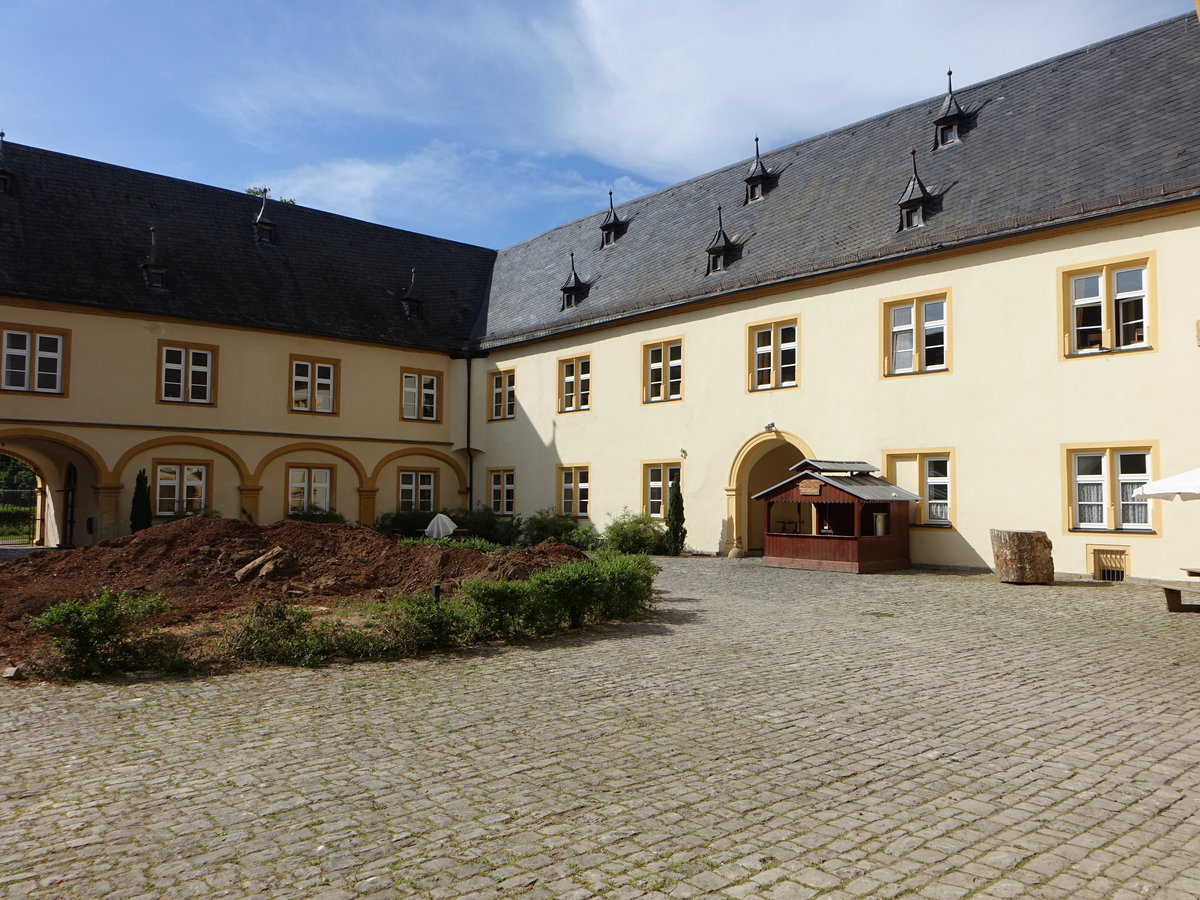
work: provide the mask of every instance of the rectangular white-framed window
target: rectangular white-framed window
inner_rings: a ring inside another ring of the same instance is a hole
[[[946,371],[948,367],[948,293],[930,296],[883,301],[884,367],[884,375],[902,375],[923,372]]]
[[[489,418],[495,421],[515,418],[515,370],[503,370],[492,373],[490,377],[491,405]]]
[[[294,412],[324,414],[335,414],[337,407],[337,374],[340,363],[336,360],[305,358],[293,356],[291,360],[291,378],[290,411]]]
[[[216,348],[212,346],[159,341],[159,402],[212,405],[215,401]]]
[[[682,462],[675,460],[643,463],[643,512],[654,518],[665,518],[668,511],[668,505],[670,485],[681,480]]]
[[[559,513],[584,518],[588,517],[590,502],[590,479],[588,466],[563,466],[558,469],[559,492],[558,490]]]
[[[510,468],[489,470],[489,476],[490,506],[495,513],[501,516],[512,516],[515,512],[515,470]]]
[[[590,356],[580,356],[559,360],[559,412],[580,411],[590,409]]]
[[[200,514],[209,508],[209,477],[210,463],[206,461],[187,461],[157,460],[153,462],[154,478],[155,515],[161,517],[183,516]]]
[[[950,524],[950,506],[951,502],[950,485],[950,457],[940,456],[922,457],[922,466],[924,478],[925,524],[941,525]]]
[[[26,326],[3,325],[1,339],[3,351],[3,370],[0,389],[7,391],[62,395],[66,395],[66,363],[69,332],[64,330],[30,329]]]
[[[792,387],[798,385],[798,320],[791,319],[751,326],[748,330],[749,340],[750,382],[749,389],[753,391]]]
[[[1149,500],[1137,495],[1137,490],[1151,480],[1152,450],[1140,447],[1074,449],[1069,452],[1070,494],[1070,529],[1082,530],[1150,532],[1155,529]]]
[[[1152,256],[1102,263],[1084,267],[1062,269],[1063,288],[1064,357],[1077,357],[1120,351],[1150,349],[1152,340],[1151,287],[1153,277]]]
[[[643,345],[644,368],[643,373],[643,396],[645,402],[656,402],[682,399],[683,355],[681,338]]]
[[[326,466],[304,465],[291,465],[287,467],[288,489],[288,514],[299,513],[314,510],[328,511],[334,508],[334,468]]]
[[[402,370],[402,401],[401,418],[405,420],[440,422],[440,397],[441,373],[421,370]]]
[[[398,496],[397,509],[401,511],[434,511],[437,506],[437,470],[420,469],[408,470],[398,470]]]
[[[954,527],[956,516],[955,470],[954,449],[950,447],[896,450],[885,450],[883,454],[885,478],[890,482],[921,497],[921,502],[909,504],[909,521],[911,526],[948,529]]]

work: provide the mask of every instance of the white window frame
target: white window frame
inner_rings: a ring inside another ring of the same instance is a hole
[[[682,463],[675,461],[663,461],[643,464],[645,492],[645,513],[653,518],[660,519],[666,517],[670,486],[673,482],[681,480]]]
[[[515,370],[502,370],[491,374],[492,409],[491,420],[497,420],[511,419],[515,417]]]
[[[559,376],[559,412],[572,412],[590,409],[590,354],[559,360],[558,364]]]
[[[440,373],[416,371],[403,371],[402,376],[402,403],[401,418],[408,421],[440,421],[439,396]]]
[[[1153,532],[1154,526],[1148,499],[1133,496],[1134,490],[1151,480],[1152,451],[1147,448],[1101,448],[1072,450],[1070,454],[1071,530],[1087,531]],[[1080,464],[1083,459],[1099,459],[1099,471],[1080,474]],[[1142,471],[1124,471],[1127,463],[1140,459]]]
[[[799,366],[798,351],[799,319],[789,319],[750,327],[751,379],[750,390],[755,391],[798,386]]]
[[[210,404],[212,399],[214,362],[214,352],[210,349],[193,347],[185,344],[162,344],[160,356],[160,384],[159,399],[164,402],[181,403]],[[178,360],[171,360],[168,354],[178,354]],[[178,396],[171,396],[171,389],[177,389]],[[171,374],[175,376],[175,380],[170,379]]]
[[[155,475],[155,515],[159,517],[172,517],[182,515],[194,515],[202,513],[208,508],[209,482],[209,466],[205,463],[198,463],[161,461],[154,463]]]
[[[644,345],[645,382],[645,402],[659,402],[682,399],[683,360],[682,339],[675,339]]]
[[[313,508],[328,510],[333,509],[333,482],[334,476],[332,467],[311,465],[288,466],[288,514],[308,511]]]
[[[61,333],[30,330],[4,329],[2,339],[3,361],[3,372],[0,386],[6,391],[51,394],[63,394],[66,335]],[[17,346],[18,341],[24,346]]]
[[[935,295],[884,302],[884,326],[888,337],[885,355],[885,375],[906,375],[927,372],[947,371],[949,367],[949,295]]]
[[[402,511],[422,511],[433,512],[436,504],[437,490],[437,471],[422,469],[408,470],[400,469],[398,473],[398,499],[397,510]]]
[[[925,500],[925,512],[923,524],[938,525],[949,525],[951,521],[952,503],[950,461],[949,456],[923,456],[922,461],[923,493]],[[944,474],[934,474],[932,470],[934,463],[944,465]],[[935,507],[942,507],[940,515],[935,513]],[[935,498],[934,493],[939,493],[943,495]]]
[[[335,414],[336,381],[337,363],[323,360],[294,358],[291,362],[291,411],[318,414]]]
[[[559,510],[562,514],[587,519],[590,506],[590,466],[582,466],[564,466],[559,468]]]
[[[1150,264],[1147,260],[1105,264],[1083,269],[1073,269],[1067,273],[1068,356],[1086,356],[1117,351],[1144,349],[1149,348],[1150,300]],[[1119,281],[1131,273],[1138,273],[1138,287],[1118,290]]]
[[[496,469],[490,470],[490,494],[491,508],[499,516],[512,516],[515,512],[515,469]]]

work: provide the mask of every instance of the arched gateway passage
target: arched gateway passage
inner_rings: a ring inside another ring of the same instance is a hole
[[[749,499],[755,494],[783,481],[790,475],[790,467],[804,459],[812,457],[812,451],[806,443],[790,432],[773,429],[756,435],[745,442],[735,455],[726,488],[728,509],[726,537],[723,551],[727,554],[761,554],[764,543],[764,526],[765,506],[763,502]]]
[[[113,536],[104,532],[97,498],[106,469],[94,449],[73,438],[38,429],[0,429],[0,453],[21,461],[35,472],[37,487],[36,510],[31,542],[40,546],[72,546],[89,544],[102,537]]]

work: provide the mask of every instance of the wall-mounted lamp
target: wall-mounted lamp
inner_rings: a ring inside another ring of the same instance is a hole
[[[682,459],[686,459],[688,455],[686,449],[681,448],[679,452],[680,452],[680,456]]]
[[[775,431],[776,427],[774,422],[768,422],[764,427],[764,431],[769,432]]]

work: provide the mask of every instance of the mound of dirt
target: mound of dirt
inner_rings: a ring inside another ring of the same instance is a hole
[[[235,611],[257,598],[286,598],[299,603],[318,603],[327,598],[367,595],[387,596],[428,591],[435,583],[448,596],[464,581],[476,579],[524,579],[538,570],[587,556],[577,548],[551,540],[506,555],[430,545],[400,545],[368,528],[353,525],[309,523],[285,520],[262,527],[238,520],[192,517],[79,549],[36,552],[0,565],[0,655],[15,661],[32,638],[25,620],[64,600],[87,597],[104,587],[142,593],[162,591],[173,609],[163,624],[177,624],[205,614]]]

